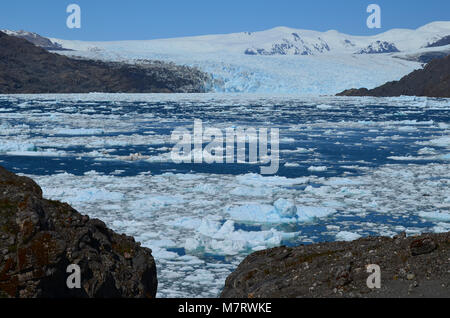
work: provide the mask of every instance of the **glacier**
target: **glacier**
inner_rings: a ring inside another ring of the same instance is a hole
[[[51,38],[51,41],[73,51],[55,51],[55,53],[78,57],[140,64],[148,60],[161,60],[194,67],[211,74],[211,80],[208,86],[212,92],[257,93],[276,93],[306,95],[333,95],[346,89],[364,87],[371,89],[386,82],[399,79],[414,70],[422,67],[421,63],[410,60],[410,56],[423,52],[433,52],[437,49],[450,52],[450,45],[438,48],[427,48],[428,45],[450,34],[450,22],[441,21],[428,24],[415,30],[403,29],[395,29],[372,36],[352,36],[333,30],[322,32],[279,27],[264,31],[165,39],[130,41],[102,42],[86,42]]]

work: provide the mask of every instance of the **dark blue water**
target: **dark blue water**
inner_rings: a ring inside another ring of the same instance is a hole
[[[281,142],[281,164],[277,176],[298,177],[308,175],[312,160],[316,160],[322,166],[327,166],[329,170],[315,174],[326,177],[358,174],[357,170],[344,167],[354,165],[375,168],[386,164],[399,162],[388,158],[392,156],[415,156],[422,146],[415,143],[443,133],[434,123],[450,123],[450,108],[420,108],[416,106],[368,105],[361,106],[344,103],[333,109],[322,110],[304,101],[289,101],[284,104],[250,103],[244,106],[228,105],[222,101],[220,105],[208,104],[204,102],[184,104],[171,101],[165,102],[124,102],[92,101],[87,105],[86,101],[55,102],[51,100],[32,101],[19,98],[12,100],[0,100],[0,109],[9,109],[0,114],[12,113],[16,115],[1,120],[11,126],[27,125],[25,140],[54,137],[68,140],[51,149],[62,150],[69,156],[55,158],[6,155],[0,154],[3,165],[12,170],[28,174],[53,174],[62,170],[77,175],[93,170],[109,174],[116,170],[124,170],[121,176],[131,176],[150,170],[154,175],[170,171],[227,174],[259,173],[259,166],[238,164],[175,164],[171,162],[128,162],[119,160],[102,162],[82,154],[107,148],[111,157],[126,156],[132,153],[140,153],[144,156],[156,156],[168,151],[157,151],[168,144],[110,146],[94,148],[81,145],[71,146],[69,141],[74,137],[79,138],[93,136],[53,134],[46,133],[46,129],[58,127],[78,127],[77,122],[70,121],[88,108],[90,114],[98,116],[99,128],[107,130],[95,136],[105,139],[113,139],[119,135],[130,136],[150,130],[154,136],[169,136],[177,126],[192,126],[195,119],[200,119],[209,127],[223,127],[229,124],[234,126],[280,128],[281,138],[293,138],[291,142]],[[108,132],[108,121],[102,119],[114,115],[114,121],[121,121],[128,124],[126,131]],[[404,160],[403,164],[416,163],[443,162],[438,157],[431,160]],[[415,121],[420,123],[413,125],[415,131],[402,131],[397,128],[410,125],[405,121]],[[314,149],[313,153],[295,153],[283,152],[299,148]],[[284,167],[283,162],[298,163],[297,167]],[[294,132],[288,129],[303,124],[303,129]],[[406,122],[394,125],[394,129],[385,127],[390,122]],[[144,115],[153,115],[154,119],[142,119]],[[49,147],[44,144],[39,149],[45,152]],[[17,107],[26,101],[26,107]],[[60,117],[56,121],[51,118],[56,115]],[[380,142],[376,137],[386,137]],[[437,99],[437,103],[447,102]]]

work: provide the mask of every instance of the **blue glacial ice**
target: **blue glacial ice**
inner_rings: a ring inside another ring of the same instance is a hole
[[[276,200],[273,205],[253,203],[237,206],[230,206],[225,208],[225,212],[234,220],[243,222],[258,223],[286,223],[311,222],[318,218],[322,218],[337,213],[335,209],[327,207],[309,206],[301,206],[295,205],[292,201],[282,198]]]

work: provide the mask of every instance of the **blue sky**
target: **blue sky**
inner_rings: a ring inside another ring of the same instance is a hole
[[[392,28],[416,28],[433,21],[450,21],[450,0],[429,0],[425,1],[407,0],[307,0],[133,0],[124,1],[110,0],[41,0],[37,1],[27,0],[3,0],[0,6],[0,29],[22,29],[36,32],[48,36],[67,39],[96,40],[151,39],[207,34],[265,30],[277,26],[282,26],[323,31],[333,29],[346,33],[357,35],[366,35],[382,32]],[[66,6],[72,3],[78,4],[82,10],[82,29],[67,29],[66,24],[67,15]],[[382,11],[382,29],[367,29],[366,22],[368,15],[365,8],[372,3],[380,4]]]

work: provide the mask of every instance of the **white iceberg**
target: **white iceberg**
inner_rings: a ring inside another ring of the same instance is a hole
[[[312,206],[303,206],[295,205],[291,202],[285,199],[279,199],[272,205],[255,203],[251,203],[238,206],[229,206],[225,208],[225,212],[234,220],[237,221],[253,223],[286,223],[309,222],[313,221],[318,218],[324,218],[337,212],[336,210],[330,207]]]
[[[292,201],[287,200],[282,198],[281,198],[276,201],[275,200],[274,207],[275,209],[281,217],[285,217],[289,218],[296,217],[297,213],[297,208]]]
[[[248,250],[258,250],[264,248],[276,246],[281,244],[283,240],[291,239],[298,235],[298,233],[288,233],[282,232],[272,229],[265,231],[251,231],[235,230],[235,221],[229,220],[222,224],[218,221],[204,219],[200,221],[199,220],[188,222],[187,225],[200,223],[195,237],[186,239],[184,246],[186,250],[192,252],[199,251],[212,253],[218,255],[235,255]]]
[[[16,142],[1,140],[0,143],[0,153],[8,153],[12,152],[16,153],[21,152],[32,152],[36,151],[36,147],[35,144],[26,142]]]
[[[419,216],[425,219],[430,220],[442,222],[450,222],[450,213],[445,212],[441,212],[435,211],[437,212],[421,212],[420,211]]]

